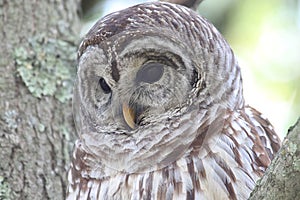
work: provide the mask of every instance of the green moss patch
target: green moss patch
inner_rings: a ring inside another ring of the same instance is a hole
[[[28,47],[17,47],[14,52],[15,61],[18,74],[30,91],[34,96],[40,98],[43,96],[48,95],[53,96],[62,102],[64,102],[71,98],[72,94],[73,80],[74,80],[75,72],[76,49],[75,45],[69,42],[37,35],[36,37],[28,39]]]

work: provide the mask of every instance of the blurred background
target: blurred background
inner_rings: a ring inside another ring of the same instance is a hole
[[[294,124],[300,115],[300,0],[246,0],[242,1],[236,0],[204,0],[200,5],[198,9],[198,13],[206,18],[216,26],[226,39],[232,48],[238,58],[242,71],[244,90],[244,95],[247,103],[261,112],[271,121],[282,140],[287,132],[288,128]],[[106,0],[82,0],[82,28],[81,35],[82,37],[99,18],[110,13],[139,3],[150,2],[146,0],[133,0],[129,1],[119,0],[110,1]]]

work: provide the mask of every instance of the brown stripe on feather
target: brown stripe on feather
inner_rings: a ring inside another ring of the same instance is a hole
[[[153,172],[152,170],[149,174],[149,176],[147,178],[145,188],[145,193],[147,196],[146,195],[146,200],[151,200],[151,196],[153,184]]]
[[[201,187],[199,177],[199,175],[204,178],[206,178],[206,176],[202,161],[203,160],[191,157],[190,159],[191,161],[191,166],[192,164],[191,170],[188,164],[188,169],[191,176],[191,178],[193,182],[194,189],[198,192],[202,190]],[[196,172],[197,170],[197,174]],[[193,173],[195,174],[192,174]]]
[[[251,107],[248,108],[250,108],[252,113],[253,113],[253,117],[258,121],[263,128],[266,134],[270,141],[272,149],[273,149],[274,153],[275,153],[279,150],[281,142],[279,138],[275,132],[274,129],[271,125],[271,124],[268,119],[264,118],[260,112],[255,109]]]
[[[240,154],[237,148],[235,147],[233,147],[232,149],[232,153],[233,151],[235,161],[238,163],[239,167],[241,167],[242,169],[243,165]]]
[[[72,177],[76,179],[77,178],[81,177],[81,170],[87,168],[87,165],[86,165],[84,160],[83,159],[87,154],[82,149],[81,144],[78,144],[78,147],[75,147],[74,157],[73,158],[72,162],[73,166],[72,171]]]
[[[108,196],[108,192],[109,188],[107,186],[104,191],[103,198],[104,199],[109,199]]]
[[[220,158],[219,162],[218,163],[221,167],[226,173],[229,177],[230,177],[231,181],[235,182],[236,180],[236,178],[232,170],[223,159],[224,158]]]
[[[212,157],[218,165],[219,166],[222,168],[225,173],[230,179],[231,181],[235,182],[236,180],[236,178],[234,174],[231,169],[224,160],[224,159],[220,157],[217,153],[213,153],[211,152],[209,153],[210,157]],[[222,178],[217,171],[215,172]]]
[[[161,170],[162,176],[162,180],[166,180],[169,179],[169,174],[170,170],[169,167],[165,167]]]
[[[193,188],[192,188],[189,190],[187,190],[187,199],[194,199],[194,196],[195,192],[194,187],[195,187],[197,183],[196,178],[196,172],[195,174],[193,159],[192,160],[190,156],[186,157],[186,162],[189,174],[193,184]]]
[[[269,165],[271,161],[265,150],[266,149],[261,146],[262,145],[254,144],[253,148],[252,148],[256,155],[256,156],[255,157],[259,159],[257,160],[256,160],[260,165],[261,166],[265,168],[267,168]],[[257,154],[258,154],[260,155],[257,156]]]
[[[197,129],[198,135],[191,144],[190,147],[192,149],[193,149],[191,153],[191,155],[198,155],[199,153],[199,151],[203,145],[203,143],[207,134],[208,128],[209,130],[209,125],[208,122],[205,123]],[[200,131],[201,129],[201,133]]]
[[[162,200],[166,200],[171,198],[172,200],[172,196],[168,195],[168,189],[170,189],[170,185],[174,185],[174,169],[172,163],[170,166],[164,167],[161,171],[161,175],[162,177],[160,182],[159,185],[157,193],[157,199]]]
[[[271,150],[272,149],[267,148],[267,140],[265,136],[259,136],[259,138],[261,141],[264,147],[265,147],[265,151],[266,151],[271,161],[272,159],[273,161],[273,156],[274,158],[273,153]],[[271,146],[271,147],[273,150],[274,148]],[[271,144],[272,146],[272,141],[271,140]]]
[[[119,81],[120,77],[119,71],[117,67],[117,63],[114,59],[111,63],[112,74],[112,78],[117,82]]]
[[[98,200],[99,198],[101,185],[101,181],[98,181],[98,185],[97,194],[96,196]]]
[[[252,122],[248,115],[244,112],[246,111],[241,111],[240,114],[242,120],[246,122],[244,123],[247,123],[250,129],[250,132],[246,130],[243,126],[240,126],[244,132],[245,133],[246,133],[249,138],[255,143],[255,138],[256,140],[255,136],[257,135],[257,131],[255,130],[255,126]]]
[[[253,171],[260,176],[262,176],[263,173],[264,172],[257,167],[262,165],[261,161],[257,156],[254,149],[255,144],[257,146],[258,144],[261,148],[262,147],[261,140],[260,140],[256,130],[254,127],[254,125],[249,118],[249,116],[243,111],[239,113],[241,117],[247,124],[248,127],[249,125],[250,130],[247,131],[244,126],[240,126],[242,130],[248,137],[253,142],[253,146],[252,149],[249,145],[249,148],[251,148],[251,155],[246,149],[245,152],[247,152],[252,161],[251,166]],[[224,133],[234,142],[234,143],[237,148],[240,148],[240,146],[232,135],[227,132]],[[230,128],[235,132],[232,126],[230,124]],[[237,155],[235,155],[235,160],[237,157]],[[236,160],[237,162],[239,161],[237,160]]]
[[[195,165],[200,176],[201,179],[202,177],[205,181],[206,177],[206,173],[203,163],[201,159],[195,159],[196,163],[195,161]],[[200,188],[201,190],[201,187]]]
[[[255,126],[248,116],[245,112],[241,112],[241,116],[243,117],[245,121],[249,123],[250,132],[245,132],[248,136],[253,142],[253,144],[252,148],[250,147],[253,153],[253,155],[252,153],[254,159],[252,163],[251,162],[251,166],[253,170],[258,176],[262,176],[265,170],[266,169],[262,170],[258,167],[262,167],[267,168],[268,164],[266,166],[265,158],[260,158],[256,155],[261,153],[265,155],[266,155],[265,149],[262,145],[262,141],[261,141],[259,136],[255,128]]]
[[[87,191],[88,189],[87,184],[88,186],[88,180],[84,178],[82,178],[81,177],[80,182],[78,186],[80,189],[78,195],[78,197],[80,197],[82,193],[83,196]]]
[[[195,198],[194,194],[194,190],[189,190],[187,191],[186,200],[194,200]]]
[[[244,112],[240,113],[249,124],[249,126],[251,129],[251,134],[252,132],[250,139],[251,138],[254,144],[253,145],[252,150],[254,157],[254,163],[251,163],[252,168],[254,172],[260,176],[262,176],[271,161],[267,153],[266,148],[267,147],[263,146],[262,142],[256,129],[254,124],[253,123],[250,119],[248,115]],[[255,120],[257,117],[257,115],[258,111],[255,111],[257,110],[251,108],[252,112],[254,112]],[[262,168],[263,166],[263,170]]]
[[[223,134],[224,134],[228,137],[229,137],[232,142],[233,142],[236,147],[239,147],[239,144],[236,140],[234,135],[229,133],[229,131],[224,131]],[[235,130],[229,122],[229,126],[231,130],[235,133],[238,131],[235,131]]]
[[[271,129],[267,126],[263,126],[264,129],[266,134],[267,135],[269,139],[271,144],[271,148],[273,149],[273,153],[271,158],[271,160],[273,159],[273,155],[278,152],[281,146],[281,142],[280,139],[274,131],[274,130]]]
[[[162,200],[166,200],[167,186],[166,182],[163,181],[167,179],[161,179],[159,184],[158,186],[157,193],[157,197],[156,199]]]
[[[241,156],[238,149],[240,146],[238,142],[236,140],[234,136],[227,131],[225,131],[224,134],[225,135],[233,142],[235,146],[234,145],[232,149],[231,147],[232,153],[233,151],[234,156],[233,156],[235,160],[241,168],[242,166],[243,168],[243,162],[242,164]],[[233,128],[230,125],[230,127],[233,131],[234,132],[235,132]]]
[[[229,194],[229,199],[233,200],[237,200],[236,193],[234,190],[234,189],[231,182],[228,182],[227,179],[224,183],[226,188],[227,188],[227,190]]]
[[[139,197],[141,198],[143,194],[144,190],[143,185],[144,175],[139,175],[141,176],[139,180]]]
[[[118,182],[118,187],[112,195],[113,196],[118,196],[118,195],[120,192],[120,190],[123,185],[123,183],[122,182]]]
[[[176,185],[177,184],[174,177],[174,164],[172,164],[168,166],[161,169],[161,177],[162,175],[161,181],[159,184],[157,199],[164,199],[168,200],[173,198],[174,189],[174,185]]]
[[[129,183],[128,182],[129,178],[129,174],[125,174],[125,187],[127,187],[128,189]]]
[[[181,176],[179,172],[180,170],[177,164],[175,163],[173,164],[174,168],[173,167],[174,171],[174,177],[173,181],[174,189],[174,194],[177,194],[178,195],[182,193],[183,191],[182,180]]]
[[[269,165],[271,161],[269,157],[265,151],[265,149],[259,144],[257,144],[255,143],[252,148],[253,153],[254,151],[254,156],[256,164],[260,167],[263,167],[264,169],[265,170]]]
[[[201,148],[207,133],[208,127],[208,125],[205,130],[196,137],[195,140],[191,143],[191,147],[196,150],[199,150]]]
[[[173,165],[165,167],[161,170],[161,175],[162,177],[160,182],[159,185],[157,199],[167,199],[167,191],[170,185],[170,184],[174,184],[174,180],[173,169],[170,167]]]
[[[92,196],[90,195],[92,187],[94,183],[94,180],[93,180],[91,185],[90,186],[88,190],[88,194],[87,197],[88,197]],[[91,181],[90,180],[90,182],[91,182]]]

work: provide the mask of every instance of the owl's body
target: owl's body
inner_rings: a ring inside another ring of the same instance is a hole
[[[180,6],[164,3],[149,3],[135,6],[107,16],[97,22],[84,39],[79,49],[79,63],[77,81],[74,92],[74,111],[76,126],[80,139],[76,142],[71,166],[68,176],[69,183],[67,199],[221,199],[247,199],[254,187],[256,182],[263,174],[280,146],[280,142],[271,125],[258,111],[244,104],[240,71],[238,64],[229,46],[214,27],[194,12]]]

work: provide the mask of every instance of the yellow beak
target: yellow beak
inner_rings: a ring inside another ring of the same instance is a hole
[[[134,123],[135,117],[135,113],[133,109],[129,107],[126,103],[123,103],[122,108],[123,116],[125,120],[125,121],[128,125],[130,128],[134,129],[135,125],[135,121]]]

